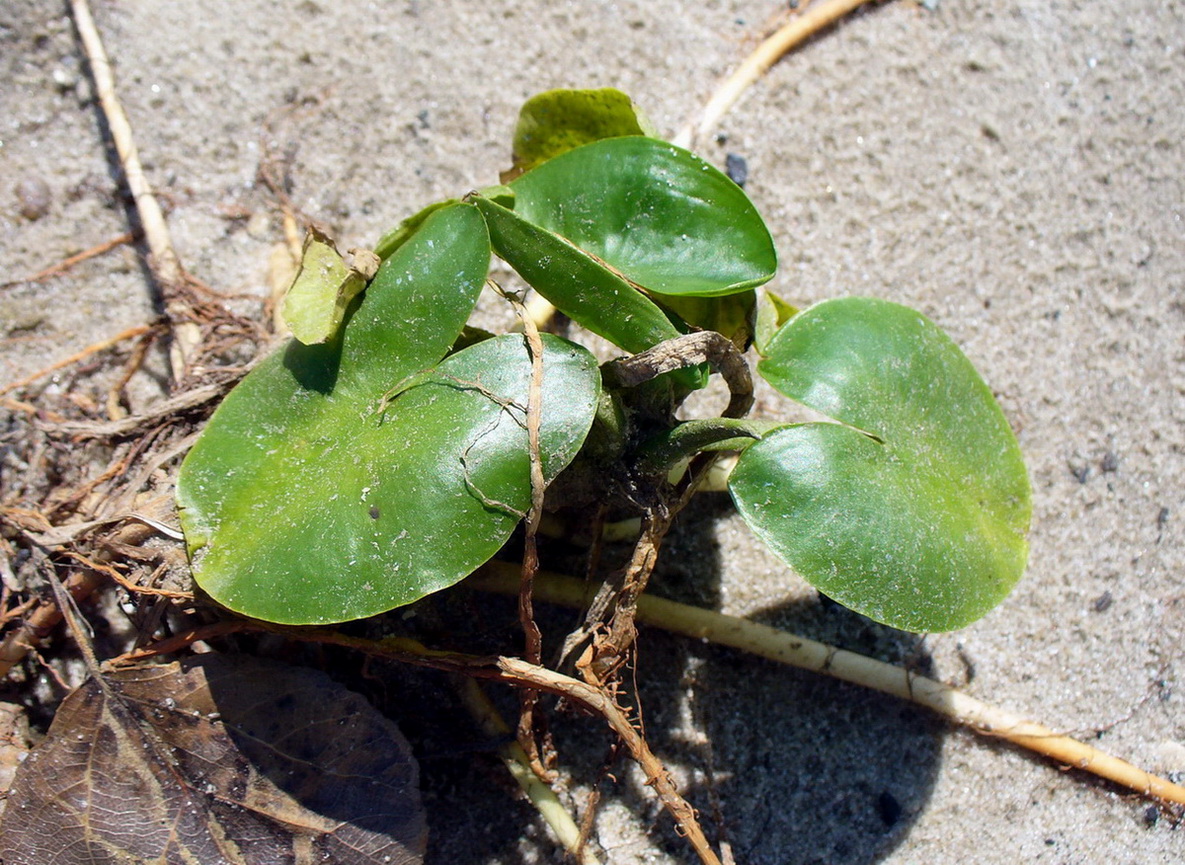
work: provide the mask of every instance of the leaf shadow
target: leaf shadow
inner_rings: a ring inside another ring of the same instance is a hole
[[[752,865],[780,865],[785,862],[860,865],[882,861],[903,840],[932,793],[941,760],[943,724],[922,710],[896,699],[811,672],[787,667],[727,648],[689,641],[647,629],[639,635],[639,681],[650,743],[668,764],[690,774],[683,793],[711,826],[719,818],[723,824],[707,830],[730,844],[737,861]],[[921,637],[880,625],[812,592],[765,608],[746,618],[927,673],[931,665]],[[654,593],[714,610],[720,607],[723,559],[718,540],[720,520],[735,513],[726,496],[700,495],[680,517],[652,582]],[[683,846],[667,819],[657,823],[672,854]],[[643,807],[650,791],[634,784],[638,807]]]
[[[332,393],[336,384],[340,367],[342,350],[342,342],[339,336],[324,344],[312,345],[305,345],[294,339],[284,348],[283,363],[293,377],[302,387],[327,396]]]

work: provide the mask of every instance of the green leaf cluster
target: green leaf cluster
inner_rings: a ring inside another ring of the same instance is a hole
[[[1030,504],[1027,477],[1017,444],[992,395],[959,349],[921,314],[884,301],[848,297],[797,310],[769,294],[759,304],[754,290],[774,276],[777,256],[767,227],[743,190],[701,158],[657,139],[628,96],[602,91],[551,91],[526,103],[514,140],[515,165],[499,185],[427,207],[389,232],[375,247],[382,264],[368,284],[321,239],[311,243],[290,306],[295,339],[262,363],[226,398],[184,463],[176,493],[196,579],[209,596],[241,614],[283,623],[325,623],[369,616],[416,600],[464,579],[503,546],[532,503],[528,414],[535,357],[523,335],[461,338],[495,254],[574,322],[634,355],[703,329],[720,332],[740,350],[757,338],[760,372],[777,390],[828,416],[833,422],[797,425],[741,420],[675,422],[674,406],[707,378],[698,360],[659,378],[666,386],[610,387],[589,350],[556,336],[543,336],[539,449],[546,484],[574,463],[625,460],[662,483],[671,460],[722,447],[743,450],[729,486],[742,516],[776,553],[823,592],[882,622],[918,630],[953,629],[981,616],[1004,596],[1023,572]]]

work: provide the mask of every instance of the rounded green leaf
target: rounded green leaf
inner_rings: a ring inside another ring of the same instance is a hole
[[[222,429],[188,459],[181,500],[198,583],[216,600],[235,611],[265,620],[295,624],[327,623],[363,617],[403,605],[458,582],[487,560],[503,545],[531,503],[526,415],[531,359],[521,335],[488,339],[447,358],[386,401],[378,390],[367,401],[344,399],[295,426],[275,417],[259,417],[237,459],[227,459]],[[550,480],[575,457],[591,424],[600,393],[596,359],[581,347],[545,335],[541,452],[545,478]]]
[[[847,298],[820,303],[796,315],[771,339],[759,370],[779,391],[839,421],[795,426],[777,431],[744,451],[730,481],[731,492],[744,519],[781,558],[828,596],[877,621],[913,631],[943,631],[961,627],[982,616],[1006,596],[1024,571],[1031,506],[1028,478],[1018,444],[990,390],[958,347],[935,325],[915,310],[877,299]]]
[[[325,345],[307,346],[294,342],[264,361],[225,399],[181,468],[177,496],[197,582],[221,603],[248,615],[289,623],[328,622],[364,616],[402,604],[463,577],[496,549],[518,519],[492,503],[523,510],[522,490],[529,488],[525,434],[510,398],[525,406],[529,358],[520,337],[485,341],[438,364],[456,338],[476,301],[489,265],[489,244],[482,216],[470,205],[455,204],[435,212],[384,264],[336,337]],[[548,468],[553,474],[575,451],[592,417],[599,377],[588,353],[549,340],[543,429]],[[472,487],[447,486],[463,459]],[[521,437],[511,455],[490,456],[513,434]],[[519,485],[509,484],[495,468],[515,465]]]
[[[745,193],[721,172],[687,151],[652,138],[637,136],[604,140],[571,150],[540,164],[509,184],[515,193],[515,213],[522,218],[569,241],[647,291],[673,295],[714,296],[741,292],[770,280],[776,268],[776,254],[767,228]]]

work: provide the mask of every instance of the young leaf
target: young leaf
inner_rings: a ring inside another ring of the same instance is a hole
[[[521,108],[513,139],[513,168],[502,175],[505,182],[542,163],[574,148],[606,138],[635,135],[656,136],[656,131],[641,110],[626,94],[613,88],[584,90],[556,89],[539,94],[527,101]]]
[[[826,595],[880,622],[913,631],[943,631],[961,627],[980,617],[1003,599],[1023,573],[1027,555],[1026,533],[1031,513],[1029,482],[1018,444],[992,394],[962,352],[938,327],[916,311],[878,299],[847,298],[822,302],[798,314],[771,339],[759,370],[778,390],[840,422],[807,424],[779,430],[744,451],[730,480],[731,492],[744,519],[781,558]]]
[[[757,292],[751,289],[735,294],[714,297],[659,295],[653,296],[660,307],[675,315],[678,319],[697,329],[715,331],[725,336],[742,351],[747,349],[754,336],[755,309],[757,304]]]
[[[340,326],[350,303],[364,288],[377,270],[380,259],[368,250],[353,251],[355,259],[354,264],[347,264],[329,237],[314,228],[306,235],[300,267],[284,299],[283,319],[295,338],[306,345],[323,343],[330,339]]]
[[[764,357],[767,344],[789,319],[800,311],[767,288],[761,294],[756,306],[753,344],[757,352]]]

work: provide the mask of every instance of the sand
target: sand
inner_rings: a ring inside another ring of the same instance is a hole
[[[698,149],[721,167],[730,152],[748,160],[748,192],[771,225],[783,266],[772,288],[797,304],[852,293],[888,298],[920,308],[958,340],[999,397],[1029,462],[1035,504],[1029,572],[1012,597],[976,625],[917,643],[825,605],[762,548],[723,502],[699,504],[673,543],[663,591],[884,656],[926,658],[937,677],[1181,781],[1185,778],[1185,552],[1185,6],[1148,0],[1113,4],[1060,0],[944,3],[887,2],[860,13],[775,66]],[[555,86],[616,86],[632,94],[666,135],[678,130],[752,45],[752,37],[780,4],[743,0],[586,2],[148,2],[100,0],[95,9],[149,176],[163,201],[185,267],[219,290],[262,296],[281,223],[256,177],[265,122],[294,104],[270,138],[287,160],[294,201],[350,245],[364,245],[423,204],[495,181],[521,101]],[[650,737],[707,816],[719,805],[737,863],[1165,863],[1185,861],[1185,835],[1137,797],[945,725],[902,703],[720,650],[644,634],[640,664]],[[0,10],[0,271],[12,280],[128,230],[70,22],[60,4],[8,0]],[[125,246],[51,281],[0,289],[0,383],[9,381],[154,315],[149,284],[136,251]],[[428,786],[433,864],[557,861],[533,813],[509,799],[490,768],[460,792]],[[619,771],[597,826],[612,863],[691,861],[635,772]],[[144,375],[132,387],[133,410],[160,396],[159,383]]]

